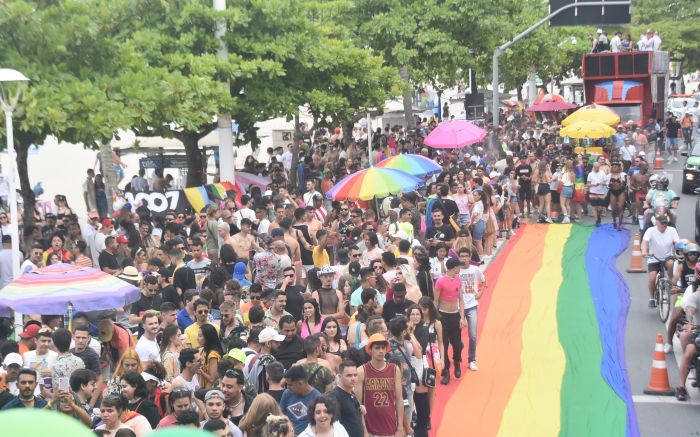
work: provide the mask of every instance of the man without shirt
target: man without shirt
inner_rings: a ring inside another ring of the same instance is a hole
[[[243,258],[248,259],[250,258],[250,250],[262,251],[262,250],[255,241],[255,238],[251,235],[252,221],[247,218],[242,218],[240,226],[240,232],[233,236],[233,243],[232,245],[237,256],[241,259]]]

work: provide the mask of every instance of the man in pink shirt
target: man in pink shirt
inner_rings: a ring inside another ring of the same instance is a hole
[[[461,378],[461,354],[463,346],[461,339],[461,330],[466,324],[463,307],[462,290],[463,285],[458,275],[462,262],[454,258],[450,258],[445,262],[446,272],[436,283],[434,289],[436,305],[441,317],[443,325],[443,339],[445,355],[444,360],[445,364],[442,374],[441,384],[446,385],[450,380],[450,362],[447,350],[451,342],[453,351],[454,371],[455,378]]]

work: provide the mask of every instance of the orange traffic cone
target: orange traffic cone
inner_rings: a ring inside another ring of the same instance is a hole
[[[654,351],[652,365],[652,370],[649,385],[644,391],[645,394],[656,395],[665,395],[669,396],[674,394],[674,390],[670,388],[666,363],[666,357],[663,348],[663,334],[657,334],[657,339]]]
[[[656,150],[656,151],[654,167],[655,170],[662,169],[664,168],[663,163],[663,159],[661,156],[660,151],[657,147]]]
[[[630,267],[626,271],[629,273],[640,273],[647,272],[643,264],[640,245],[640,233],[636,232],[633,239],[632,254],[630,263]]]

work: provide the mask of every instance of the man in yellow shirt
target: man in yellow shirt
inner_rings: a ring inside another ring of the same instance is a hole
[[[195,310],[195,322],[186,328],[184,332],[187,338],[187,347],[200,348],[198,338],[201,330],[201,326],[209,323],[208,317],[210,310],[210,304],[205,300],[200,298],[195,301],[193,305]],[[219,326],[215,324],[211,324],[219,332]]]
[[[313,247],[312,256],[315,268],[321,269],[325,265],[329,265],[330,263],[329,256],[326,250],[328,235],[327,230],[321,229],[316,232],[316,236],[317,244]]]

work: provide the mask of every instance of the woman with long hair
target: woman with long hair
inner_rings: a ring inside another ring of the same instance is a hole
[[[474,202],[470,186],[467,182],[458,182],[452,185],[456,188],[456,192],[452,195],[453,199],[457,205],[459,212],[459,217],[460,225],[465,225],[471,221],[469,206]]]
[[[538,201],[540,218],[550,223],[552,223],[550,216],[551,200],[550,185],[549,185],[552,179],[552,175],[544,159],[539,162],[537,169],[533,175],[533,183],[535,184]]]
[[[140,373],[132,372],[128,372],[120,378],[120,391],[127,401],[129,410],[138,413],[146,418],[152,428],[156,428],[162,417],[161,417],[155,404],[147,398],[148,394],[148,389],[145,381],[143,377]]]
[[[373,260],[381,260],[381,256],[383,252],[379,245],[379,240],[377,234],[374,232],[368,232],[364,239],[364,242],[367,249],[362,255],[362,266],[369,266]]]
[[[411,305],[407,311],[409,331],[415,338],[420,348],[419,354],[423,359],[411,357],[411,362],[419,378],[413,397],[414,403],[414,407],[417,417],[416,424],[414,428],[415,436],[420,437],[427,437],[428,425],[430,422],[429,393],[429,388],[423,384],[423,374],[425,363],[425,351],[429,341],[429,336],[428,327],[423,324],[423,312],[419,305]]]
[[[486,228],[484,236],[483,245],[485,254],[489,257],[492,256],[493,249],[495,246],[496,237],[498,234],[498,223],[497,216],[502,206],[499,202],[499,199],[491,185],[485,185],[483,189],[484,198],[488,200],[488,206],[485,210],[485,216],[487,220]]]
[[[101,220],[107,217],[109,212],[109,207],[106,192],[106,187],[104,183],[102,174],[96,174],[94,181],[95,189],[96,205],[100,220]]]
[[[414,251],[414,268],[416,272],[416,280],[421,292],[421,296],[427,296],[432,299],[434,296],[434,281],[431,270],[430,258],[424,249],[416,248]]]
[[[483,241],[486,228],[486,221],[485,212],[488,207],[488,203],[487,196],[485,196],[483,190],[480,189],[473,192],[474,198],[474,203],[471,212],[471,224],[472,240],[480,257],[484,254]]]
[[[179,357],[179,352],[181,349],[183,344],[180,335],[180,331],[178,325],[170,325],[163,330],[161,340],[160,351],[161,359],[167,374],[166,381],[170,381],[180,374]]]
[[[107,386],[104,393],[106,394],[111,393],[119,393],[119,383],[121,376],[128,372],[135,372],[139,373],[143,371],[144,367],[135,349],[129,348],[122,354],[117,363],[114,371],[109,381],[107,382]]]
[[[54,203],[56,207],[56,217],[58,221],[62,222],[64,218],[74,214],[73,210],[68,206],[66,196],[62,194],[57,194],[54,198]]]
[[[355,318],[350,321],[347,334],[347,344],[350,345],[356,349],[359,349],[362,342],[368,338],[366,333],[365,324],[368,318],[374,314],[373,309],[366,305],[362,304],[357,307],[357,312]]]
[[[302,311],[303,319],[297,322],[297,331],[302,339],[304,339],[314,334],[321,332],[321,324],[323,323],[323,319],[321,316],[318,302],[314,299],[305,299],[303,303],[303,307]]]
[[[431,268],[432,276],[436,281],[446,273],[446,268],[445,263],[447,259],[448,252],[448,248],[446,244],[441,241],[435,245],[435,256],[430,259]]]
[[[217,366],[221,359],[223,353],[216,329],[211,324],[203,324],[200,328],[198,339],[201,354],[203,358],[202,365],[198,373],[202,387],[207,389],[212,388],[217,379],[219,378]]]
[[[342,357],[343,352],[347,350],[347,343],[342,337],[341,327],[337,320],[334,317],[330,316],[324,319],[321,326],[321,332],[325,334],[327,339],[327,353]]]
[[[427,341],[423,349],[426,356],[426,364],[431,368],[436,370],[437,375],[442,374],[443,364],[442,358],[444,355],[444,348],[442,332],[444,327],[439,319],[439,314],[433,302],[433,300],[427,297],[422,297],[418,305],[422,313],[422,324],[427,327],[428,333]],[[428,388],[428,407],[430,412],[435,401],[435,388]],[[417,410],[425,407],[425,399],[421,399],[416,406]]]
[[[134,264],[138,272],[141,273],[147,272],[148,262],[149,259],[146,250],[143,246],[138,246],[131,250],[133,255]]]
[[[396,268],[396,282],[404,285],[406,289],[406,299],[412,302],[417,303],[422,296],[421,291],[416,279],[413,269],[406,264],[399,264]]]
[[[218,261],[219,257],[218,226],[218,220],[220,215],[220,211],[218,205],[212,204],[207,207],[206,214],[206,223],[205,227],[206,235],[205,241],[206,247],[206,251],[210,260],[213,261]]]
[[[348,433],[338,420],[339,413],[337,402],[335,398],[324,394],[316,398],[309,403],[307,408],[308,426],[298,437],[348,437]]]
[[[244,432],[246,437],[268,437],[276,434],[268,434],[269,423],[278,419],[286,419],[277,402],[273,397],[265,393],[257,395],[253,400],[247,413],[241,420],[239,424],[240,430]],[[293,431],[293,427],[289,426],[287,432]]]
[[[561,179],[562,187],[560,195],[560,203],[563,216],[562,223],[570,223],[571,209],[571,202],[573,197],[576,180],[573,163],[568,159],[562,171]]]
[[[617,160],[613,160],[611,163],[611,169],[609,177],[609,189],[608,193],[612,215],[614,229],[621,230],[622,222],[626,200],[627,182],[627,174],[621,169],[623,169],[621,161]]]

